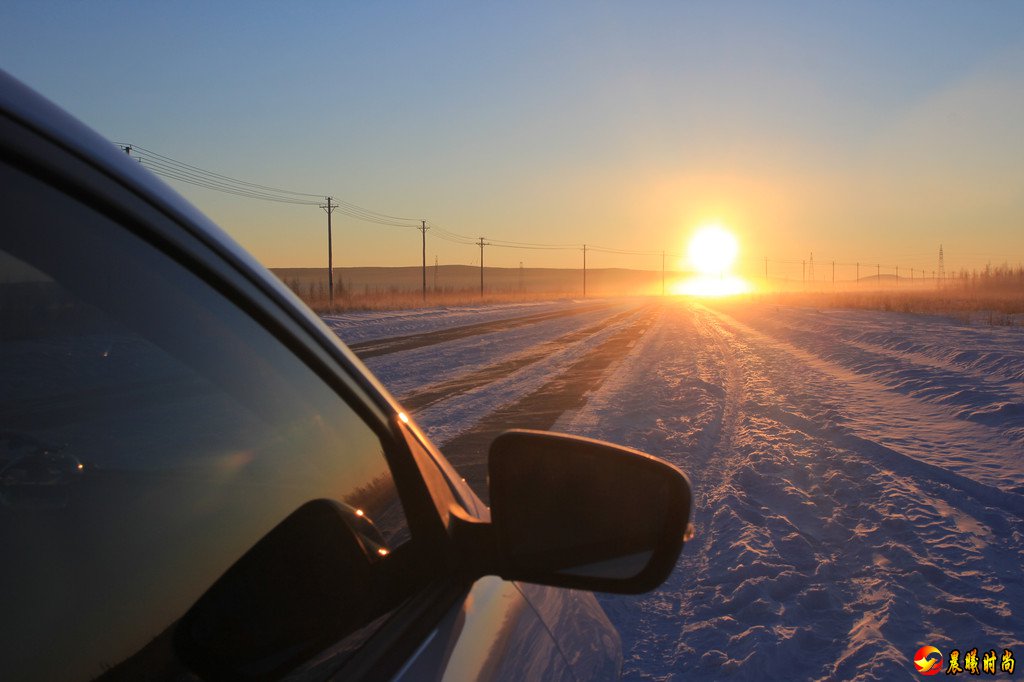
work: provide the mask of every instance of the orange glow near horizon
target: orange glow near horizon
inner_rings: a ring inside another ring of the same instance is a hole
[[[673,286],[672,293],[679,295],[707,297],[718,297],[736,295],[751,292],[751,285],[744,279],[734,275],[729,275],[720,277],[705,275],[698,275],[687,279],[681,280]]]
[[[730,272],[739,252],[739,242],[731,232],[716,223],[700,227],[690,239],[687,250],[686,267],[699,273],[673,285],[673,293],[680,295],[711,297],[735,295],[749,292],[751,288],[748,282]]]

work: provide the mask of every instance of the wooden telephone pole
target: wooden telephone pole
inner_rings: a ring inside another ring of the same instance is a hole
[[[480,295],[482,299],[484,295],[484,246],[488,245],[488,244],[481,235],[477,243],[480,248]]]
[[[426,279],[426,260],[425,237],[425,233],[429,228],[425,225],[425,220],[421,220],[421,227],[419,229],[422,234],[422,297],[423,301],[426,301],[427,294]]]
[[[328,267],[329,301],[333,305],[334,295],[333,270],[332,226],[331,218],[333,211],[338,207],[332,204],[332,197],[326,196],[327,204],[319,206],[327,212],[328,242]]]
[[[587,276],[586,259],[587,247],[585,243],[583,246],[583,298],[586,298],[586,274]]]

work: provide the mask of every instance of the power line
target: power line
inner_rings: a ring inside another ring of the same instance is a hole
[[[659,251],[643,251],[619,249],[592,245],[587,245],[588,250],[604,253],[624,255],[653,256],[660,256],[665,252]],[[681,254],[671,253],[665,253],[666,256],[677,258],[681,257]]]
[[[205,169],[134,144],[116,143],[127,153],[137,159],[139,163],[155,174],[167,179],[240,197],[278,203],[322,207],[328,214],[328,253],[329,280],[333,279],[333,258],[331,252],[331,215],[335,212],[363,222],[389,227],[420,230],[422,234],[425,273],[425,236],[427,229],[433,229],[436,238],[460,245],[475,245],[481,247],[481,263],[483,246],[488,245],[498,248],[528,250],[567,251],[581,249],[578,244],[529,242],[494,239],[487,241],[449,230],[431,221],[394,215],[371,210],[325,193],[302,192],[249,181]],[[587,250],[606,254],[648,256],[679,256],[657,251],[644,251],[612,248],[587,244],[582,246],[585,261]],[[481,293],[483,274],[481,265]]]
[[[261,191],[265,193],[276,195],[287,195],[295,197],[323,198],[325,194],[294,191],[242,180],[208,170],[183,162],[134,144],[120,144],[121,148],[129,147],[134,154],[136,158],[141,158],[145,164],[147,159],[151,163],[158,163],[185,173],[203,177],[226,185]]]
[[[579,248],[578,244],[566,243],[543,243],[521,242],[505,240],[492,240],[495,245],[503,245],[513,247],[546,248]]]
[[[410,223],[423,222],[413,218],[408,218],[395,216],[372,211],[343,200],[339,200],[339,204],[348,208],[366,215],[380,219],[384,219],[406,223]]]
[[[319,201],[302,199],[297,196],[279,195],[273,194],[259,190],[255,190],[240,186],[235,186],[167,165],[157,160],[153,160],[147,157],[138,156],[140,164],[159,176],[193,185],[244,197],[282,203],[302,205],[318,205]]]
[[[579,251],[580,247],[576,246],[568,247],[546,247],[538,246],[534,247],[522,246],[514,246],[510,244],[502,244],[498,242],[488,242],[490,246],[498,247],[500,249],[523,249],[527,251]]]
[[[137,145],[120,143],[120,147],[135,157],[145,167],[160,176],[188,184],[247,198],[297,205],[320,205],[326,193],[300,192],[242,180],[180,161]],[[396,216],[371,210],[345,200],[337,200],[333,207],[340,213],[361,221],[392,227],[419,229],[419,219]]]
[[[435,236],[443,240],[454,243],[466,245],[473,245],[477,243],[474,239],[453,233],[450,232],[440,227],[435,223],[429,223],[433,230]]]

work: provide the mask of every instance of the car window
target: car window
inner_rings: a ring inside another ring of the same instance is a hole
[[[5,598],[0,614],[0,659],[10,679],[89,680],[113,670],[163,633],[244,553],[304,503],[322,498],[342,503],[375,526],[384,558],[411,545],[408,524],[380,438],[335,391],[252,318],[192,273],[118,224],[48,186],[0,164],[0,187],[5,187],[0,236],[0,542],[4,555],[0,569]]]

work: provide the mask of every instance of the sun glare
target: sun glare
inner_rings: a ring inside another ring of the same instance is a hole
[[[679,282],[673,287],[673,293],[680,295],[710,297],[728,296],[746,293],[750,292],[750,287],[746,280],[733,275],[723,276],[698,275]]]
[[[707,275],[721,275],[727,272],[734,262],[738,252],[738,243],[735,237],[729,232],[717,225],[711,225],[699,229],[690,240],[687,253],[689,264],[700,273]]]
[[[697,273],[688,279],[678,282],[673,288],[673,292],[681,295],[713,297],[735,295],[750,292],[750,284],[743,279],[729,272],[739,252],[739,244],[734,235],[719,225],[709,225],[699,229],[691,238],[687,251],[687,267]]]

